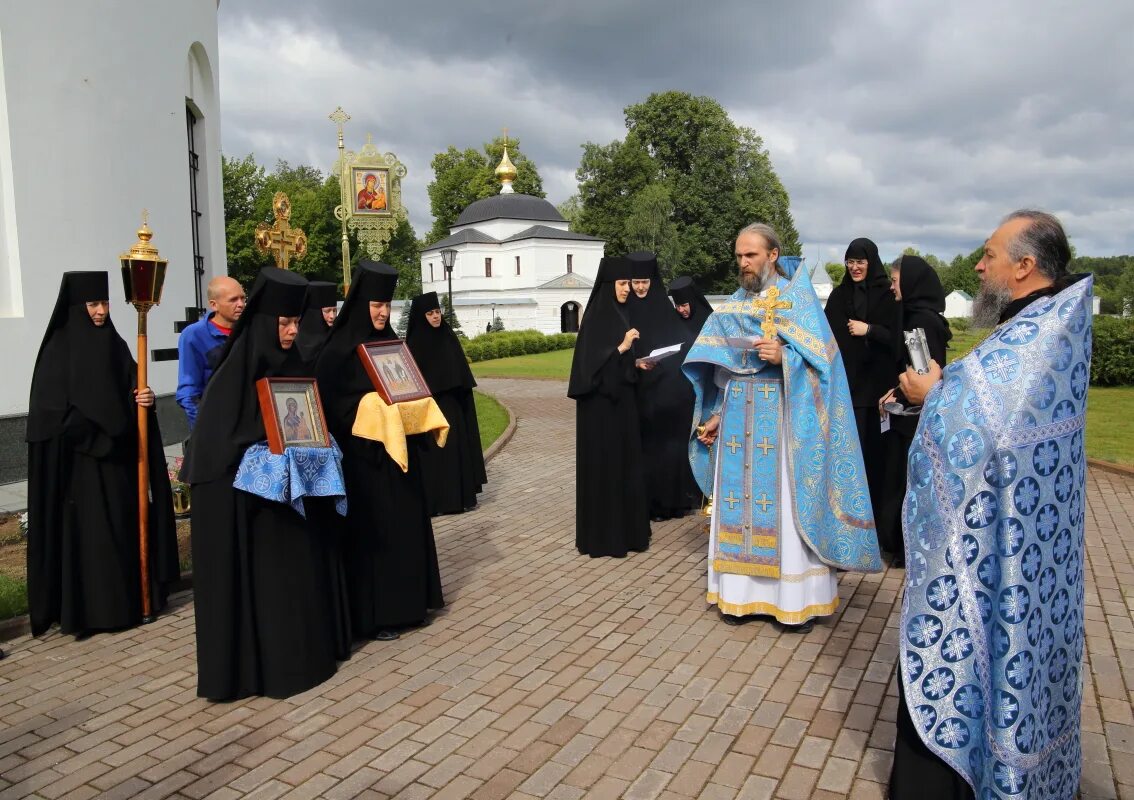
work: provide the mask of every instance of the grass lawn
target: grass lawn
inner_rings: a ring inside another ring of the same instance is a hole
[[[1134,386],[1117,387],[1090,387],[1088,394],[1087,427],[1085,447],[1088,456],[1115,463],[1134,466]]]
[[[1089,392],[1086,449],[1088,456],[1115,463],[1134,465],[1134,387],[1092,387]],[[568,380],[573,349],[478,362],[471,365],[476,377],[538,378]],[[953,361],[965,355],[988,334],[986,330],[969,330],[955,334],[949,343],[948,360]],[[485,424],[482,420],[482,440],[485,435]],[[480,401],[478,396],[478,417],[481,418]],[[501,425],[501,432],[506,424],[506,419]]]
[[[487,450],[499,437],[504,431],[508,424],[508,413],[502,405],[490,396],[474,390],[474,398],[481,441],[482,450]]]
[[[26,582],[0,573],[0,621],[25,614],[28,610],[27,591]]]
[[[535,354],[497,359],[472,363],[471,368],[476,377],[525,378],[534,378],[568,380],[574,349],[565,349]]]

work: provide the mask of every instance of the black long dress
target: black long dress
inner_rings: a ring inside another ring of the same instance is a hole
[[[907,361],[906,349],[901,338],[902,332],[920,327],[924,330],[931,357],[941,366],[945,365],[947,343],[951,337],[948,321],[941,315],[945,308],[945,296],[939,276],[928,263],[918,256],[904,255],[901,261],[899,273],[901,296],[895,330],[895,349],[899,370],[904,371]],[[890,415],[890,430],[882,436],[885,458],[880,501],[874,508],[880,545],[882,550],[895,554],[895,565],[904,564],[901,511],[906,489],[908,452],[918,423],[918,416]],[[896,399],[905,405],[905,400],[898,391]]]
[[[585,313],[574,353],[568,396],[576,400],[576,546],[581,553],[595,557],[604,556],[625,557],[629,551],[645,551],[649,544],[648,498],[644,478],[635,387],[638,371],[635,367],[632,349],[621,355],[617,349],[630,325],[615,297],[615,280],[629,280],[630,266],[625,259],[603,258]]]
[[[232,700],[254,695],[283,698],[308,690],[335,674],[338,661],[350,657],[350,633],[341,545],[332,501],[328,498],[304,499],[305,518],[288,506],[233,488],[234,477],[246,448],[266,438],[254,382],[262,377],[303,375],[303,360],[295,346],[285,351],[279,343],[278,317],[299,315],[307,282],[296,274],[266,267],[260,274],[242,316],[229,339],[220,364],[202,398],[198,420],[189,441],[182,477],[192,484],[192,541],[199,696],[213,700]]]
[[[426,381],[434,398],[450,425],[446,447],[439,447],[432,436],[417,437],[429,515],[457,513],[473,508],[487,479],[472,388],[477,386],[459,341],[444,318],[436,329],[425,318],[425,313],[440,308],[436,292],[429,292],[413,299],[406,336],[406,342]]]
[[[64,273],[58,299],[34,367],[27,426],[29,523],[27,557],[29,610],[32,634],[38,636],[56,622],[64,633],[77,635],[129,627],[142,622],[138,510],[136,406],[132,398],[136,365],[108,314],[103,326],[95,326],[84,304],[109,298],[106,272]],[[149,413],[149,462],[150,495],[148,539],[151,609],[154,614],[165,607],[169,585],[180,576],[171,494],[156,414]]]
[[[629,254],[634,278],[649,278],[650,286],[644,298],[631,293],[627,305],[631,325],[639,331],[641,338],[635,343],[634,354],[640,358],[658,348],[678,344],[682,345],[681,352],[660,361],[652,370],[639,372],[636,388],[646,485],[649,498],[649,516],[656,521],[680,516],[701,505],[701,492],[693,476],[688,456],[688,442],[695,402],[693,387],[680,368],[688,349],[686,328],[669,300],[661,280],[656,258],[651,252],[638,252]]]
[[[318,375],[329,427],[341,446],[350,512],[345,520],[348,582],[352,628],[356,638],[370,638],[382,632],[422,623],[430,611],[443,607],[444,600],[433,532],[426,503],[416,436],[408,437],[409,467],[404,473],[381,443],[354,436],[351,432],[361,397],[375,390],[354,350],[361,342],[397,338],[389,323],[381,330],[374,329],[369,313],[369,301],[387,302],[392,298],[397,276],[396,270],[384,264],[364,261],[357,268],[347,297],[318,362]]]
[[[848,270],[841,283],[832,291],[825,306],[825,312],[841,352],[851,394],[873,508],[877,509],[880,504],[884,462],[878,402],[896,383],[898,373],[894,352],[894,330],[898,309],[876,246],[870,239],[860,238],[852,241],[846,252],[846,259],[866,259],[868,263],[867,273],[862,282],[854,282]],[[866,336],[851,336],[847,324],[851,319],[870,325]]]

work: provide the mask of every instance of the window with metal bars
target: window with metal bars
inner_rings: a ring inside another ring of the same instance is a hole
[[[196,148],[195,130],[197,123],[197,118],[192,109],[186,105],[186,117],[189,165],[190,213],[191,236],[193,252],[194,290],[195,303],[198,309],[205,309],[203,279],[205,272],[205,262],[201,242],[201,220],[203,216],[199,202],[198,179],[200,170],[199,155]]]

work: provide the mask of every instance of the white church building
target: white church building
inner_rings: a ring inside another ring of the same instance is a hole
[[[484,332],[494,317],[499,317],[507,330],[535,329],[545,333],[576,332],[604,251],[604,240],[570,231],[568,222],[548,200],[514,192],[511,185],[516,172],[506,152],[495,174],[502,181],[501,193],[475,201],[463,210],[450,230],[450,235],[424,249],[421,258],[422,291],[445,296],[449,285],[442,254],[446,250],[454,251],[455,260],[452,272],[453,308],[463,331],[469,338]],[[394,302],[395,319],[402,304]]]
[[[0,3],[0,358],[6,369],[0,385],[0,483],[24,477],[26,453],[23,437],[33,365],[65,270],[108,270],[114,326],[133,349],[137,314],[124,300],[117,256],[134,244],[143,209],[147,209],[156,247],[169,262],[162,303],[149,314],[149,345],[166,359],[178,341],[174,323],[185,318],[187,308],[204,306],[204,287],[212,276],[226,272],[220,153],[217,0],[78,2],[68,0]],[[178,437],[184,419],[172,400],[177,378],[176,360],[154,360],[148,378],[157,393],[166,440]]]

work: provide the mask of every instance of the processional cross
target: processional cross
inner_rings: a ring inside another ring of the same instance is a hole
[[[307,238],[304,231],[290,226],[291,204],[287,194],[283,192],[276,192],[273,198],[273,211],[275,219],[272,225],[260,222],[255,229],[255,239],[258,249],[264,252],[272,252],[277,268],[288,269],[292,257],[299,261],[307,254]]]

